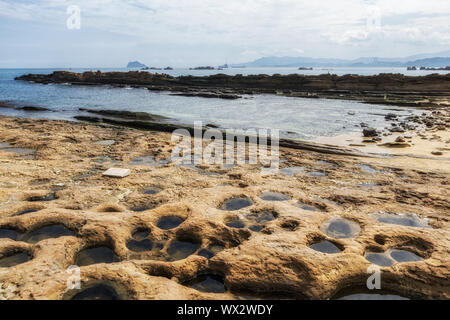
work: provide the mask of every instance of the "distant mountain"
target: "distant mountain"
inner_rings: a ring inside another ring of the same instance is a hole
[[[251,62],[237,64],[231,66],[234,67],[238,66],[253,67],[406,67],[410,66],[439,67],[444,67],[450,65],[450,50],[433,54],[423,54],[406,57],[394,58],[365,57],[352,60],[325,58],[295,57],[264,57]]]
[[[147,68],[147,66],[143,64],[138,61],[133,61],[128,63],[127,68]]]
[[[407,66],[426,67],[443,67],[450,66],[450,58],[448,57],[434,57],[436,58],[431,58],[423,59],[412,61],[407,63]]]

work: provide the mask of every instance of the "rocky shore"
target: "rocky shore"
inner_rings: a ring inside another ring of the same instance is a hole
[[[284,147],[280,149],[282,162],[280,171],[273,175],[261,175],[261,165],[237,165],[233,167],[215,165],[181,166],[171,162],[170,157],[174,144],[169,133],[110,126],[104,123],[93,124],[0,117],[0,299],[76,299],[102,297],[121,299],[256,299],[260,298],[335,299],[354,293],[374,294],[365,290],[369,266],[380,267],[382,291],[377,293],[422,299],[450,299],[450,273],[450,204],[449,199],[450,161],[439,157],[412,162],[410,157],[374,158],[327,154]],[[132,174],[122,179],[104,177],[101,173],[112,167],[129,168]],[[72,265],[80,265],[81,289],[68,289],[67,285],[74,273],[67,270]],[[431,130],[437,130],[439,126],[436,113]]]
[[[152,90],[177,92],[186,96],[197,96],[211,98],[238,99],[240,95],[265,93],[307,98],[324,98],[354,100],[377,104],[403,106],[434,107],[450,103],[450,74],[444,75],[435,74],[415,77],[398,74],[382,74],[374,76],[344,75],[345,76],[329,75],[306,76],[297,74],[287,75],[250,75],[246,76],[240,75],[230,76],[222,74],[201,77],[195,76],[185,76],[175,77],[165,74],[156,74],[135,71],[129,72],[92,72],[76,73],[64,71],[57,71],[50,74],[30,74],[21,76],[15,79],[45,84],[54,83],[66,83],[74,85],[96,85],[129,86],[144,87]]]

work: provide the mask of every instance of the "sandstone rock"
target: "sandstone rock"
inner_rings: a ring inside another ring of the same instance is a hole
[[[364,137],[373,137],[378,136],[378,134],[375,128],[367,128],[363,130],[363,133]]]

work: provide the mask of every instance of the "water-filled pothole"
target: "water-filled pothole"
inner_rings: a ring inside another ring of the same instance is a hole
[[[202,256],[208,259],[212,258],[213,257],[218,253],[224,250],[225,248],[224,246],[220,245],[212,245],[205,249],[201,249],[198,253],[199,256]]]
[[[299,201],[299,202],[296,203],[296,206],[306,211],[311,211],[316,212],[314,211],[319,211],[319,208],[315,207],[315,206],[303,203]]]
[[[136,158],[132,159],[129,163],[130,165],[134,165],[151,166],[155,166],[157,165],[157,161],[156,163],[154,156],[143,156]]]
[[[259,232],[264,229],[265,226],[261,225],[253,225],[249,227],[250,230],[254,232]]]
[[[16,231],[11,229],[1,228],[0,231],[0,238],[5,238],[17,241],[21,235],[20,233]]]
[[[326,234],[330,237],[337,238],[350,238],[358,236],[361,230],[361,229],[358,223],[346,219],[335,217],[322,224],[321,229]]]
[[[282,221],[281,226],[282,228],[289,231],[295,231],[298,227],[300,225],[298,221],[294,220],[287,220],[283,222]]]
[[[231,228],[241,229],[246,227],[245,223],[238,218],[236,217],[230,217],[232,218],[227,218],[225,221],[225,225]]]
[[[224,277],[214,274],[204,274],[200,275],[192,281],[185,283],[185,285],[202,292],[213,293],[223,293],[227,291],[226,287],[224,283]]]
[[[152,195],[154,195],[159,193],[163,190],[161,188],[157,187],[149,187],[143,190],[143,194]]]
[[[285,175],[290,176],[294,176],[304,171],[305,169],[304,167],[294,166],[292,167],[288,167],[280,169],[280,172]]]
[[[71,230],[65,226],[61,224],[55,224],[53,225],[48,225],[31,232],[27,233],[22,236],[20,240],[29,243],[33,244],[46,239],[63,237],[64,236],[75,236],[77,235],[75,231]]]
[[[374,217],[378,221],[384,223],[399,225],[410,227],[425,228],[430,228],[430,227],[425,219],[421,219],[418,215],[414,214],[403,214],[385,213],[381,212],[379,213],[375,213],[370,216]]]
[[[171,261],[175,261],[184,259],[196,252],[200,247],[200,244],[184,240],[184,241],[179,240],[175,240],[174,242],[173,240],[167,249],[167,252],[169,256],[169,260]]]
[[[361,183],[359,186],[366,188],[373,188],[381,186],[380,184],[372,183]]]
[[[0,268],[4,268],[11,267],[21,264],[22,264],[32,259],[32,257],[30,253],[26,250],[22,249],[17,249],[10,252],[6,253],[0,257]]]
[[[55,200],[59,199],[58,198],[54,192],[43,196],[31,196],[26,199],[27,201],[32,202],[47,202]]]
[[[247,219],[254,221],[260,224],[263,223],[269,222],[274,220],[278,217],[278,213],[274,211],[266,210],[262,210],[264,211],[253,212],[247,215]]]
[[[288,195],[281,193],[277,192],[265,191],[260,196],[261,199],[267,201],[286,201],[291,199],[292,198]]]
[[[253,205],[253,203],[251,199],[247,197],[234,197],[236,198],[231,198],[225,201],[221,206],[221,210],[234,211],[239,210],[249,206]]]
[[[324,240],[326,241],[321,241],[310,245],[310,248],[316,251],[324,253],[331,254],[340,253],[341,251],[334,243]]]
[[[166,216],[160,218],[157,223],[157,227],[163,230],[168,230],[173,229],[177,227],[185,221],[184,219],[178,216]]]
[[[403,262],[412,262],[419,261],[423,260],[423,258],[409,251],[398,249],[392,249],[390,252],[390,256],[396,261],[400,263]]]
[[[120,296],[119,296],[114,288],[108,285],[104,284],[98,284],[91,287],[85,289],[73,296],[70,300],[121,300]]]
[[[126,245],[128,249],[135,252],[139,252],[152,251],[153,247],[153,241],[150,239],[145,239],[139,240],[132,239],[128,240]]]
[[[372,263],[377,265],[386,267],[391,266],[396,262],[387,255],[388,254],[383,253],[367,252],[364,257],[365,257],[366,260]]]
[[[75,261],[75,265],[80,266],[85,266],[102,263],[110,263],[119,262],[120,260],[114,252],[114,251],[107,247],[96,247],[94,248],[88,248],[81,251],[77,255]]]

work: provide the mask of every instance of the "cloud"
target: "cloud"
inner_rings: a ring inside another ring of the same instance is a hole
[[[156,50],[170,46],[179,48],[180,59],[185,60],[182,56],[189,57],[195,52],[183,52],[183,47],[198,47],[197,54],[205,60],[208,53],[203,49],[214,46],[224,51],[224,55],[236,59],[264,54],[271,55],[306,55],[327,56],[331,55],[330,48],[347,56],[357,56],[373,47],[373,53],[389,55],[392,45],[401,46],[398,50],[405,53],[415,46],[418,51],[450,45],[450,2],[445,0],[429,0],[425,3],[421,0],[343,0],[339,1],[329,0],[276,0],[131,0],[126,1],[112,0],[28,0],[0,0],[0,16],[29,23],[45,24],[60,29],[64,27],[67,18],[66,9],[68,5],[79,5],[82,13],[82,28],[99,32],[116,34],[127,38],[136,45],[148,46],[152,45]],[[384,53],[380,43],[387,47]],[[160,58],[164,59],[164,53],[160,53]]]

